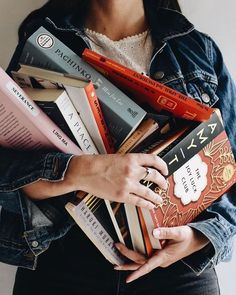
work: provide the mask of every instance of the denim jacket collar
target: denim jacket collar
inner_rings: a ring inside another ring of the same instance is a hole
[[[150,13],[149,21],[152,35],[155,40],[164,43],[168,40],[181,36],[186,35],[194,30],[194,26],[184,15],[179,12],[170,9],[162,8],[156,9],[154,8]],[[77,34],[84,35],[84,26],[83,22],[79,22],[75,23],[73,20],[75,15],[67,15],[64,19],[52,18],[51,19],[47,18],[47,21],[54,25],[57,29],[61,30],[65,30],[77,32]]]

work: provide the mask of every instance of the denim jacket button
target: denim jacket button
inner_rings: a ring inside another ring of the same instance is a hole
[[[209,103],[210,102],[210,98],[208,94],[207,93],[203,93],[201,97],[202,97],[202,101],[205,103]]]
[[[159,80],[163,78],[165,74],[163,73],[165,72],[159,71],[154,74],[154,79]]]
[[[32,245],[33,249],[34,248],[38,247],[39,243],[37,241],[33,241],[31,245]]]

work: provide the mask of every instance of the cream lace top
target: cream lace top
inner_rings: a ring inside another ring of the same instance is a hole
[[[113,41],[106,36],[86,28],[85,31],[86,34],[89,38],[92,51],[98,52],[98,53],[114,60],[140,73],[147,74],[149,65],[151,58],[153,50],[153,45],[151,37],[149,32],[145,31],[142,33],[128,37],[122,39],[117,41]]]

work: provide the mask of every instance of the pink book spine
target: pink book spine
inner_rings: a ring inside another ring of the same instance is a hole
[[[14,114],[15,112],[15,118],[19,119],[19,124],[23,122],[26,126],[25,127],[34,135],[32,136],[37,136],[37,140],[46,147],[50,147],[55,148],[63,152],[72,154],[79,155],[83,154],[79,147],[75,145],[63,131],[44,113],[41,110],[26,94],[5,72],[4,70],[0,68],[0,88],[1,90],[0,101],[6,108],[11,108],[11,112]]]

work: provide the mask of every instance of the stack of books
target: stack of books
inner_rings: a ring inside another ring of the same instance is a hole
[[[0,69],[0,145],[18,150],[37,149],[57,150],[78,155],[86,154],[129,153],[148,153],[158,155],[167,163],[169,172],[167,190],[163,190],[150,181],[140,181],[143,185],[148,187],[162,196],[164,202],[151,211],[130,205],[107,201],[85,192],[77,192],[77,198],[70,201],[65,208],[102,254],[113,264],[120,265],[125,261],[113,245],[118,240],[131,248],[150,257],[154,249],[159,249],[164,246],[165,241],[159,241],[152,236],[153,229],[160,226],[171,227],[189,223],[231,187],[236,181],[236,164],[219,110],[208,107],[182,94],[90,50],[86,48],[81,58],[46,29],[41,26],[26,42],[20,61],[19,69],[11,73],[14,80]],[[126,93],[131,94],[131,98]]]

